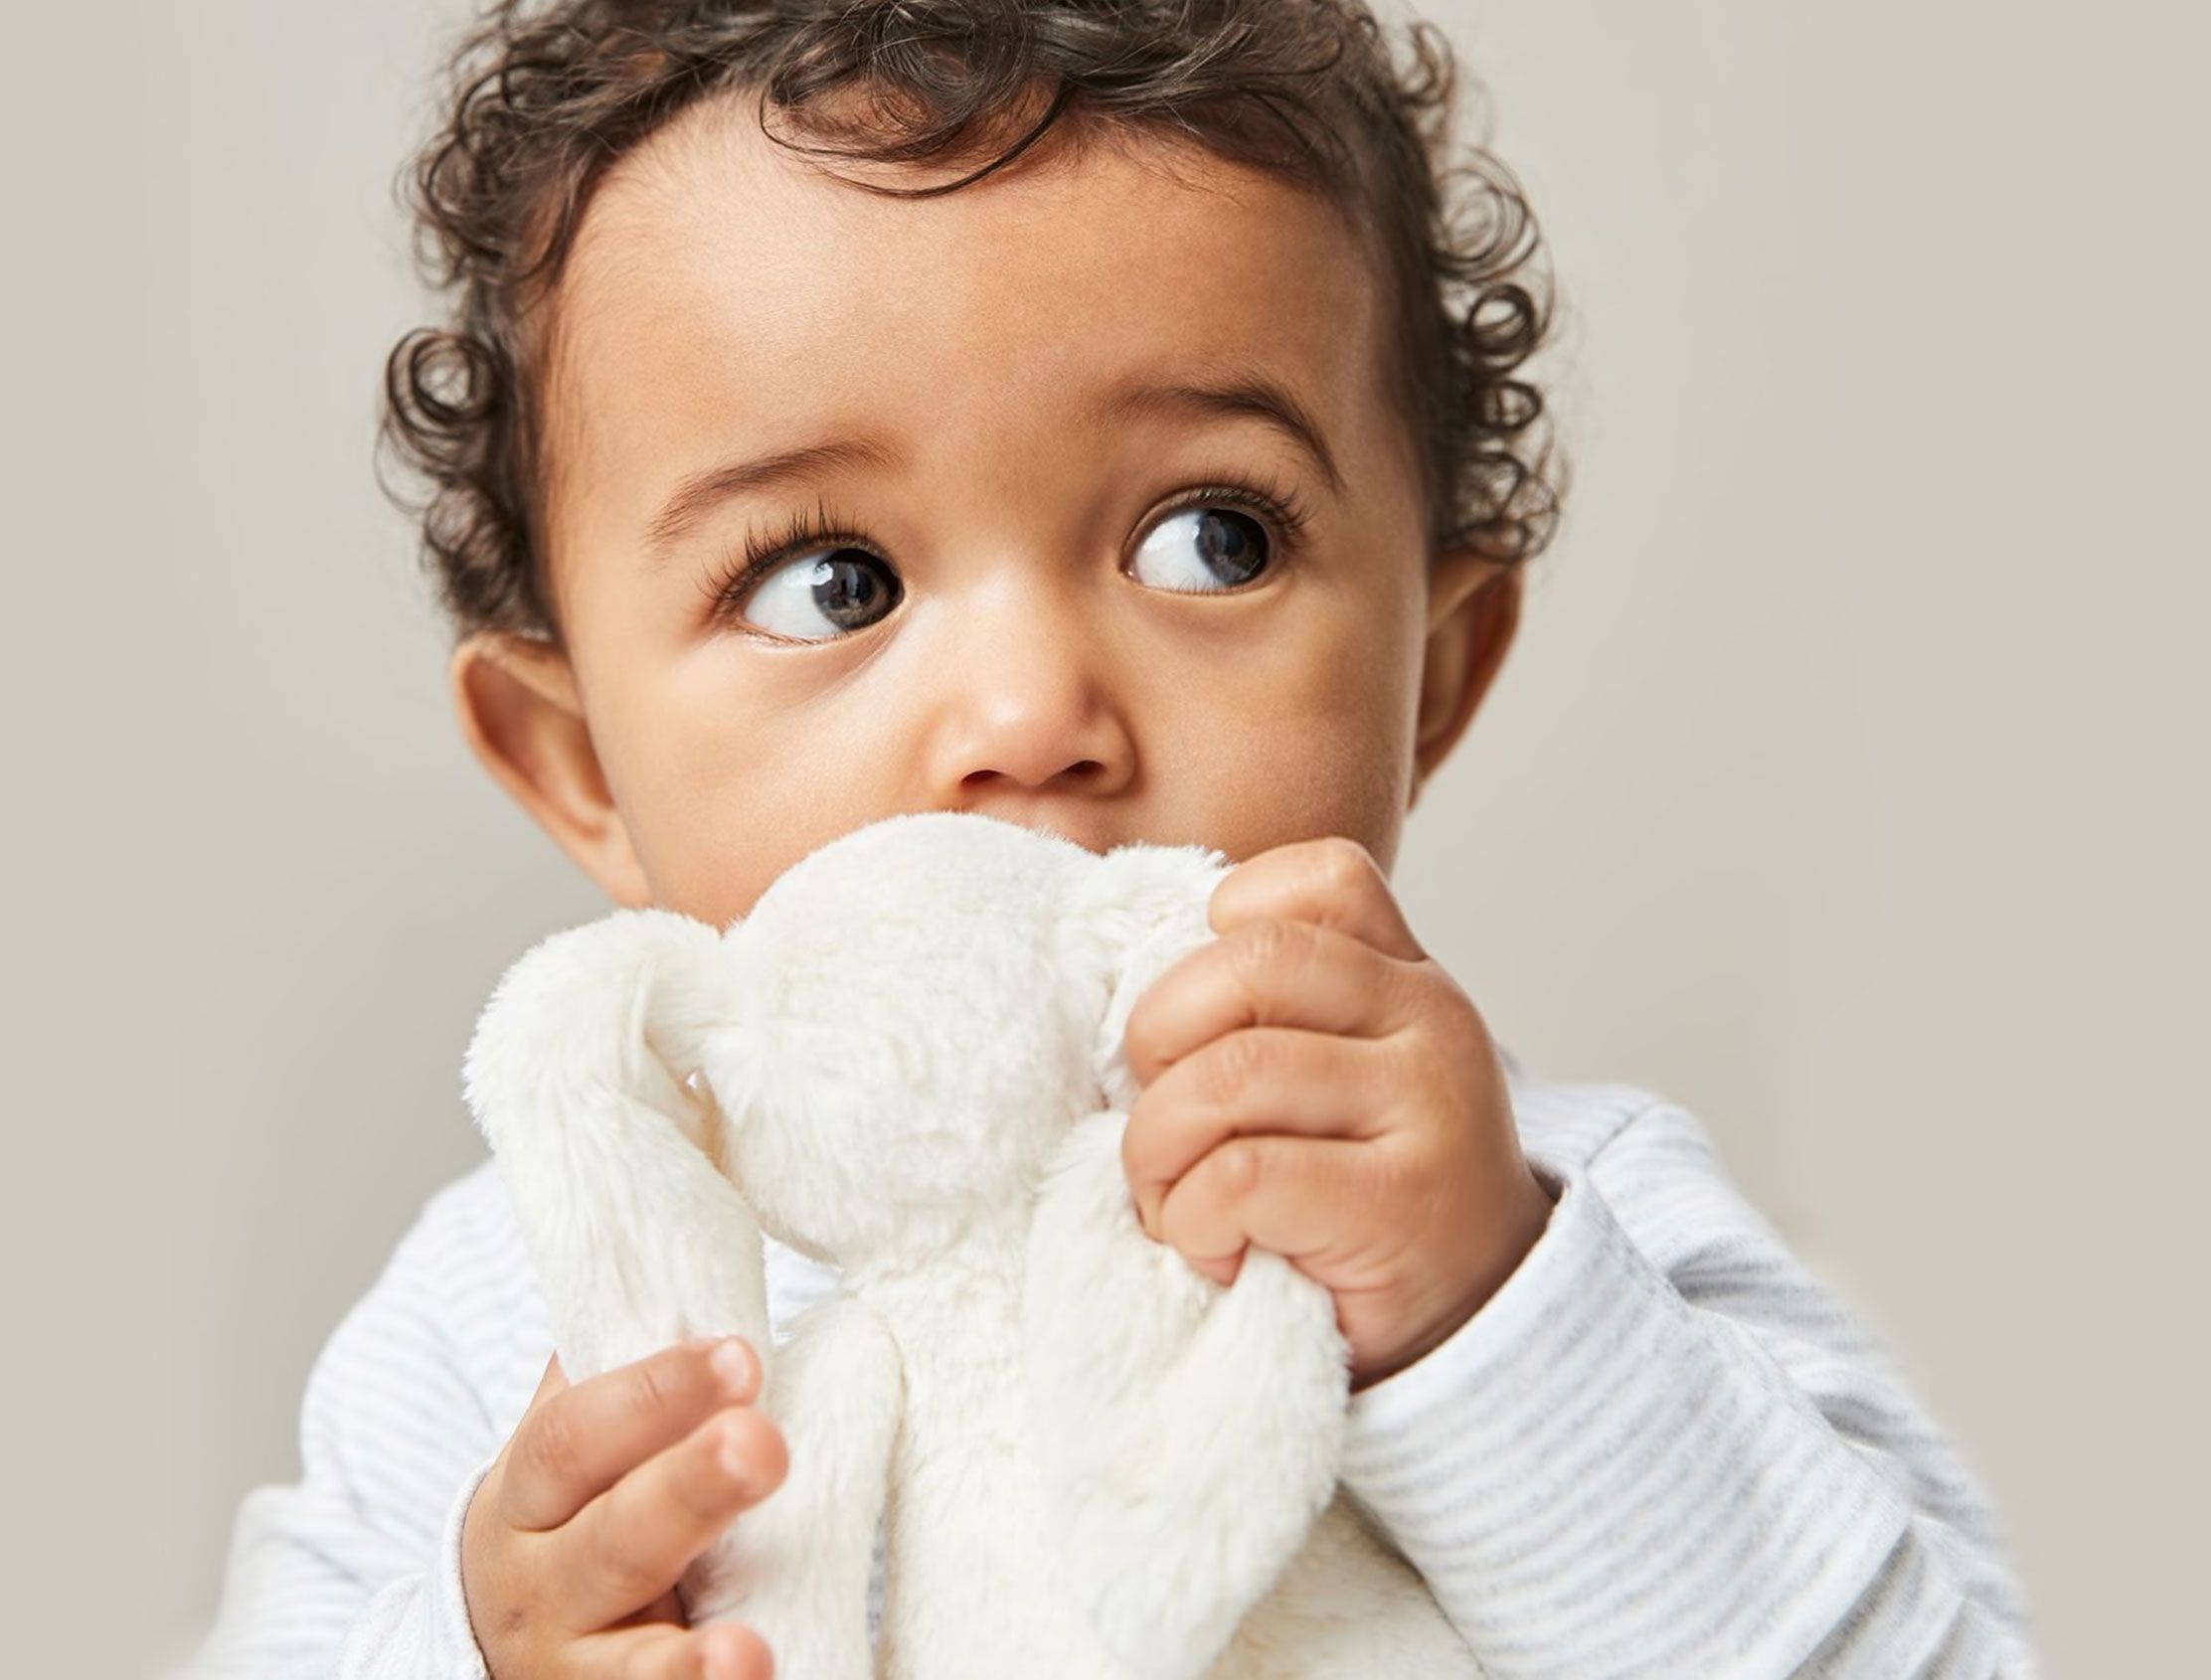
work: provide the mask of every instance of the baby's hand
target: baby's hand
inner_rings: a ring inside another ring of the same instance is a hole
[[[752,1349],[735,1337],[678,1344],[570,1388],[554,1357],[521,1421],[478,1486],[462,1522],[463,1585],[474,1633],[493,1680],[768,1680],[770,1655],[756,1631],[729,1621],[689,1631],[674,1589],[683,1572],[739,1515],[778,1486],[787,1468],[783,1437],[771,1420],[747,1404],[758,1392],[759,1366]]]
[[[1273,847],[1228,871],[1209,900],[1209,925],[1219,937],[1191,951],[1155,980],[1130,1009],[1122,1050],[1140,1090],[1124,1129],[1123,1160],[1142,1226],[1219,1283],[1232,1282],[1247,1243],[1281,1254],[1333,1291],[1357,1389],[1402,1369],[1455,1332],[1510,1274],[1544,1229],[1553,1200],[1523,1158],[1500,1063],[1472,1001],[1416,942],[1373,857],[1353,839],[1333,837]]]

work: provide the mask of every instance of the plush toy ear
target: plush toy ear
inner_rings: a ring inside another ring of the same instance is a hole
[[[688,1337],[745,1335],[765,1365],[769,1346],[761,1232],[753,1212],[727,1173],[722,1123],[706,1081],[688,1084],[711,1032],[732,1024],[737,998],[730,944],[708,924],[671,911],[629,909],[543,939],[506,970],[480,1016],[464,1060],[464,1096],[499,1163],[543,1288],[563,1370],[573,1384]]]

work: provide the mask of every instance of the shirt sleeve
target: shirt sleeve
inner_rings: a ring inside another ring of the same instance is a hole
[[[373,1284],[333,1330],[310,1371],[301,1407],[298,1481],[258,1485],[244,1496],[234,1520],[219,1610],[213,1625],[178,1680],[489,1680],[469,1624],[458,1566],[460,1525],[470,1497],[501,1443],[447,1322],[467,1258],[453,1226],[454,1202],[433,1197]]]
[[[1351,1397],[1344,1483],[1422,1575],[1488,1674],[1499,1680],[1609,1676],[1913,1676],[2025,1678],[2035,1674],[2023,1606],[1991,1510],[1967,1469],[1906,1391],[1886,1353],[1801,1263],[1727,1178],[1715,1148],[1690,1113],[1664,1101],[1644,1103],[1592,1151],[1551,1150],[1523,1131],[1526,1156],[1557,1198],[1548,1226],[1514,1272],[1457,1333],[1417,1362]]]

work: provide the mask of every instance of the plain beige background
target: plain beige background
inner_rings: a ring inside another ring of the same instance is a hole
[[[1519,1054],[1549,1074],[1642,1082],[1701,1112],[1755,1198],[1878,1330],[1998,1500],[2055,1674],[2177,1673],[2203,1568],[2203,1273],[2207,556],[2198,491],[2205,443],[2203,13],[2173,4],[1497,0],[1439,7],[1495,92],[1496,143],[1531,189],[1569,304],[1551,376],[1580,478],[1498,690],[1412,826],[1398,881],[1416,924]],[[382,354],[422,312],[389,183],[428,113],[426,78],[453,0],[149,0],[11,13],[5,314],[8,996],[16,1133],[0,1235],[7,1330],[9,1671],[125,1676],[178,1653],[212,1613],[233,1509],[250,1484],[296,1475],[295,1415],[309,1361],[432,1189],[481,1158],[456,1084],[474,1009],[527,941],[605,908],[468,760],[444,707],[442,632],[368,461]]]

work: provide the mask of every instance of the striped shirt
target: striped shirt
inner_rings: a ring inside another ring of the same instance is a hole
[[[1558,1199],[1545,1230],[1514,1272],[1460,1330],[1415,1363],[1350,1397],[1342,1480],[1421,1574],[1487,1673],[1501,1680],[1613,1676],[2032,1676],[2027,1615],[1995,1517],[1969,1469],[1906,1389],[1888,1353],[1805,1268],[1732,1182],[1702,1124],[1683,1108],[1630,1086],[1540,1081],[1505,1063],[1524,1154]],[[495,1159],[430,1195],[374,1283],[340,1320],[312,1366],[302,1401],[299,1480],[252,1488],[237,1509],[217,1620],[178,1680],[487,1680],[462,1594],[458,1538],[468,1498],[525,1410],[554,1348],[546,1310]],[[769,1333],[836,1282],[832,1271],[768,1243]],[[881,1616],[881,1536],[869,1622]]]

